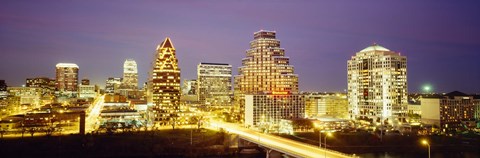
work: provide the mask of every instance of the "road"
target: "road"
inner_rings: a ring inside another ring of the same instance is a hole
[[[95,130],[96,126],[98,126],[98,124],[96,124],[98,120],[98,118],[100,114],[104,104],[104,99],[105,95],[102,95],[95,100],[92,106],[93,106],[87,116],[85,124],[85,132],[87,133]]]
[[[349,158],[354,156],[331,150],[320,149],[316,146],[291,140],[289,139],[271,135],[262,133],[249,129],[240,126],[236,124],[228,123],[217,121],[212,120],[210,124],[210,128],[216,130],[222,128],[231,133],[238,134],[241,138],[249,141],[264,147],[275,150],[288,155],[298,157],[326,158]]]

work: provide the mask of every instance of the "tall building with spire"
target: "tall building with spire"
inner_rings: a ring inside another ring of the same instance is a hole
[[[123,67],[124,69],[123,74],[122,87],[126,89],[137,90],[138,88],[138,80],[137,65],[134,59],[126,59],[126,60]]]
[[[154,59],[152,71],[151,71],[148,85],[149,89],[150,100],[153,105],[153,113],[154,121],[160,125],[171,124],[173,118],[174,120],[179,111],[180,99],[180,69],[178,66],[178,61],[176,57],[176,50],[168,36],[161,44],[157,46],[156,55],[155,59]]]
[[[347,62],[348,68],[348,95],[349,111],[351,119],[358,119],[369,120],[378,123],[389,123],[406,122],[407,106],[407,59],[405,56],[401,56],[400,53],[392,51],[377,44],[373,44],[357,53]]]
[[[245,114],[245,109],[246,104],[245,99],[247,95],[287,95],[298,94],[298,75],[294,73],[294,67],[289,62],[289,58],[285,56],[285,50],[280,47],[280,41],[276,37],[276,32],[274,31],[261,30],[254,33],[254,39],[250,43],[250,48],[246,52],[246,58],[242,58],[242,66],[238,68],[239,75],[235,76],[234,81],[235,85],[234,90],[235,109],[233,110],[238,114],[237,119],[242,122],[245,121],[245,115],[252,116],[252,118],[246,118],[249,120],[253,120],[254,124],[259,121],[258,120],[257,116],[264,115],[259,113]],[[294,118],[303,114],[295,112],[296,113],[275,111],[272,110],[271,114],[278,114],[278,116],[272,116],[272,120],[278,121],[278,119],[283,118],[287,115],[291,115]],[[294,109],[301,108],[301,103],[294,102],[285,106],[285,107]],[[271,101],[271,107],[282,106],[279,102],[275,101]],[[256,102],[253,102],[253,106],[247,109],[254,109],[258,107]],[[284,97],[287,98],[294,99],[303,98],[300,96],[292,97]],[[275,96],[265,97],[259,96],[258,98],[278,98]],[[293,112],[298,110],[289,110]],[[304,98],[299,100],[303,100],[304,105]],[[256,96],[252,98],[257,98]],[[272,109],[276,108],[268,108]]]

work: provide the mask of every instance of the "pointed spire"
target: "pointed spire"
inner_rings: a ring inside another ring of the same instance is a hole
[[[175,49],[169,37],[166,37],[166,38],[162,43],[160,47],[161,48],[170,48]]]

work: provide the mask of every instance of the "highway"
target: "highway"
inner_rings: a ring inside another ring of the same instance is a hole
[[[85,132],[87,133],[92,131],[96,129],[97,123],[96,125],[99,116],[103,107],[104,103],[104,99],[105,95],[102,95],[95,100],[92,106],[93,106],[87,116],[85,121]]]
[[[210,128],[216,130],[222,128],[231,133],[237,134],[243,139],[254,143],[259,145],[291,156],[298,157],[324,158],[349,158],[354,156],[350,155],[331,150],[319,149],[318,146],[314,146],[309,144],[303,143],[280,137],[262,133],[249,129],[240,126],[236,124],[228,123],[221,122],[212,120],[210,124]]]

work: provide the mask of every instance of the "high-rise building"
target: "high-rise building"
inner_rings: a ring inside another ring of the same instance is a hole
[[[122,82],[122,78],[111,77],[106,80],[105,93],[110,94],[114,94],[119,93],[119,88]]]
[[[350,118],[355,119],[363,119],[378,123],[385,122],[406,122],[408,100],[407,99],[407,58],[399,53],[391,51],[377,44],[373,44],[357,53],[347,62],[348,68],[348,97]]]
[[[480,103],[480,96],[476,95],[469,95],[458,91],[454,91],[443,95],[431,95],[420,98],[421,106],[421,119],[422,123],[436,126],[443,132],[450,132],[460,130],[465,130],[468,128],[476,128],[476,121],[478,121],[478,117],[476,113],[479,107]]]
[[[235,106],[235,111],[237,115],[237,119],[242,122],[245,120],[245,95],[250,94],[256,94],[275,95],[279,94],[283,95],[288,94],[294,94],[298,93],[298,75],[294,74],[294,70],[293,66],[289,65],[289,58],[285,56],[285,50],[280,47],[280,41],[276,39],[276,32],[272,31],[261,30],[254,33],[254,39],[250,43],[250,48],[246,52],[246,58],[242,58],[242,66],[238,68],[239,75],[235,76],[234,82],[235,82],[234,94]]]
[[[123,80],[122,85],[123,83],[123,88],[134,90],[137,90],[138,88],[138,80],[137,65],[134,59],[127,59],[124,63]]]
[[[217,107],[224,107],[230,105],[231,101],[232,87],[231,83],[232,81],[232,66],[228,64],[216,63],[200,63],[197,67],[197,79],[198,99],[200,103],[209,105]]]
[[[161,124],[171,124],[177,116],[177,112],[179,112],[180,100],[180,69],[178,66],[178,61],[176,57],[176,51],[169,37],[167,37],[161,44],[157,46],[157,50],[149,80],[149,93],[151,100],[149,99],[153,104],[153,113],[156,123]]]
[[[76,93],[78,88],[78,74],[79,68],[76,64],[72,63],[58,63],[56,66],[56,90],[60,92],[65,92]]]
[[[281,119],[296,119],[305,117],[305,99],[304,95],[300,94],[277,94],[273,95],[263,94],[245,94],[245,125],[249,126],[253,126],[270,129],[277,125]]]

